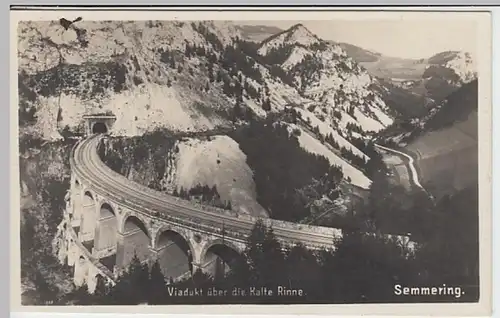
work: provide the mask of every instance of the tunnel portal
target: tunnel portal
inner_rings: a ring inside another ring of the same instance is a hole
[[[95,122],[92,128],[92,133],[95,134],[107,133],[108,131],[106,124],[102,122]]]
[[[85,127],[85,131],[86,135],[99,134],[106,134],[111,132],[113,124],[116,120],[116,116],[112,115],[104,114],[95,114],[93,115],[87,115],[83,116],[86,124]]]

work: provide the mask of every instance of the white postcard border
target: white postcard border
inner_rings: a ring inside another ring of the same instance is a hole
[[[491,33],[491,16],[483,9],[459,8],[459,12],[452,14],[440,12],[414,12],[420,9],[403,12],[379,12],[379,8],[363,8],[354,14],[346,11],[337,12],[317,11],[255,11],[220,11],[117,11],[11,11],[10,30],[11,58],[10,68],[11,98],[10,118],[11,126],[11,163],[10,187],[11,204],[10,223],[11,310],[31,312],[88,313],[130,313],[173,314],[182,313],[205,314],[302,314],[327,315],[358,315],[362,314],[395,315],[419,314],[424,315],[452,315],[467,316],[490,315],[492,270],[491,264],[492,218],[491,193],[492,167],[491,163],[492,127]],[[426,19],[477,19],[478,33],[478,50],[479,98],[478,124],[479,128],[479,156],[480,274],[480,302],[473,304],[400,304],[324,305],[215,305],[211,306],[193,305],[154,306],[52,306],[48,307],[28,306],[20,306],[19,231],[19,172],[18,168],[17,85],[17,21],[22,20],[53,20],[62,17],[82,16],[86,20],[264,20],[316,20],[339,19],[414,19],[421,18],[424,13]],[[404,8],[392,8],[392,11],[400,11]],[[462,12],[466,9],[477,12]],[[454,7],[445,10],[452,11]]]

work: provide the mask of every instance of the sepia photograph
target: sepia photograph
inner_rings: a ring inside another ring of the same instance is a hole
[[[409,304],[477,303],[490,297],[484,284],[490,284],[488,258],[480,258],[480,249],[490,249],[488,226],[481,226],[491,215],[489,196],[489,161],[490,133],[489,81],[491,40],[479,27],[489,23],[489,15],[470,13],[325,12],[317,18],[310,12],[199,12],[190,17],[187,12],[131,12],[53,11],[32,13],[19,9],[11,12],[13,92],[17,92],[13,103],[18,181],[11,184],[18,189],[17,209],[10,211],[18,224],[15,230],[18,276],[20,306],[228,305]]]

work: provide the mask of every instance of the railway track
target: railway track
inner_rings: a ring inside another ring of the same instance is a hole
[[[208,231],[212,228],[220,227],[223,223],[228,235],[235,240],[241,241],[249,234],[257,219],[250,216],[240,215],[226,211],[201,206],[154,190],[140,184],[136,183],[117,173],[105,165],[101,160],[97,152],[97,147],[101,138],[101,135],[95,135],[82,141],[74,148],[71,158],[72,167],[80,177],[86,180],[96,192],[136,211],[154,218],[159,217],[166,217],[189,226],[201,227]],[[279,240],[293,244],[300,242],[311,247],[333,247],[333,241],[334,233],[340,234],[339,230],[323,227],[301,225],[290,222],[279,221],[268,219],[263,219],[264,223],[273,227],[274,232]]]

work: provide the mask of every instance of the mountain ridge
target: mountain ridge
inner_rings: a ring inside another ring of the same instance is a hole
[[[230,127],[251,117],[262,118],[285,111],[287,107],[318,108],[313,116],[317,116],[333,129],[332,138],[340,141],[350,137],[351,131],[359,138],[368,137],[371,133],[384,127],[380,117],[389,122],[390,116],[384,113],[383,101],[374,95],[374,101],[366,100],[367,105],[358,109],[356,101],[369,96],[368,85],[371,79],[367,74],[358,77],[360,69],[340,48],[330,47],[301,25],[292,27],[282,40],[302,46],[309,44],[307,55],[322,50],[322,61],[329,65],[328,72],[346,78],[347,95],[342,102],[342,111],[335,114],[335,103],[320,95],[311,84],[301,80],[305,89],[302,93],[297,83],[300,77],[300,67],[291,62],[292,70],[270,60],[269,56],[259,54],[249,43],[239,40],[241,34],[231,23],[199,22],[194,23],[153,21],[133,22],[107,22],[103,23],[80,21],[73,26],[81,30],[79,38],[74,30],[62,31],[57,22],[28,22],[21,26],[18,46],[21,132],[34,134],[43,139],[56,140],[65,135],[83,132],[83,114],[109,112],[117,117],[113,130],[116,135],[135,136],[160,128],[176,131],[202,131],[224,127]],[[342,165],[358,158],[339,148],[335,160]],[[347,64],[334,68],[333,55],[342,57]],[[351,144],[345,148],[359,154],[359,148]],[[328,138],[315,134],[314,138]],[[316,48],[317,42],[324,45]],[[41,43],[52,43],[42,47]],[[336,94],[328,93],[334,99]]]

